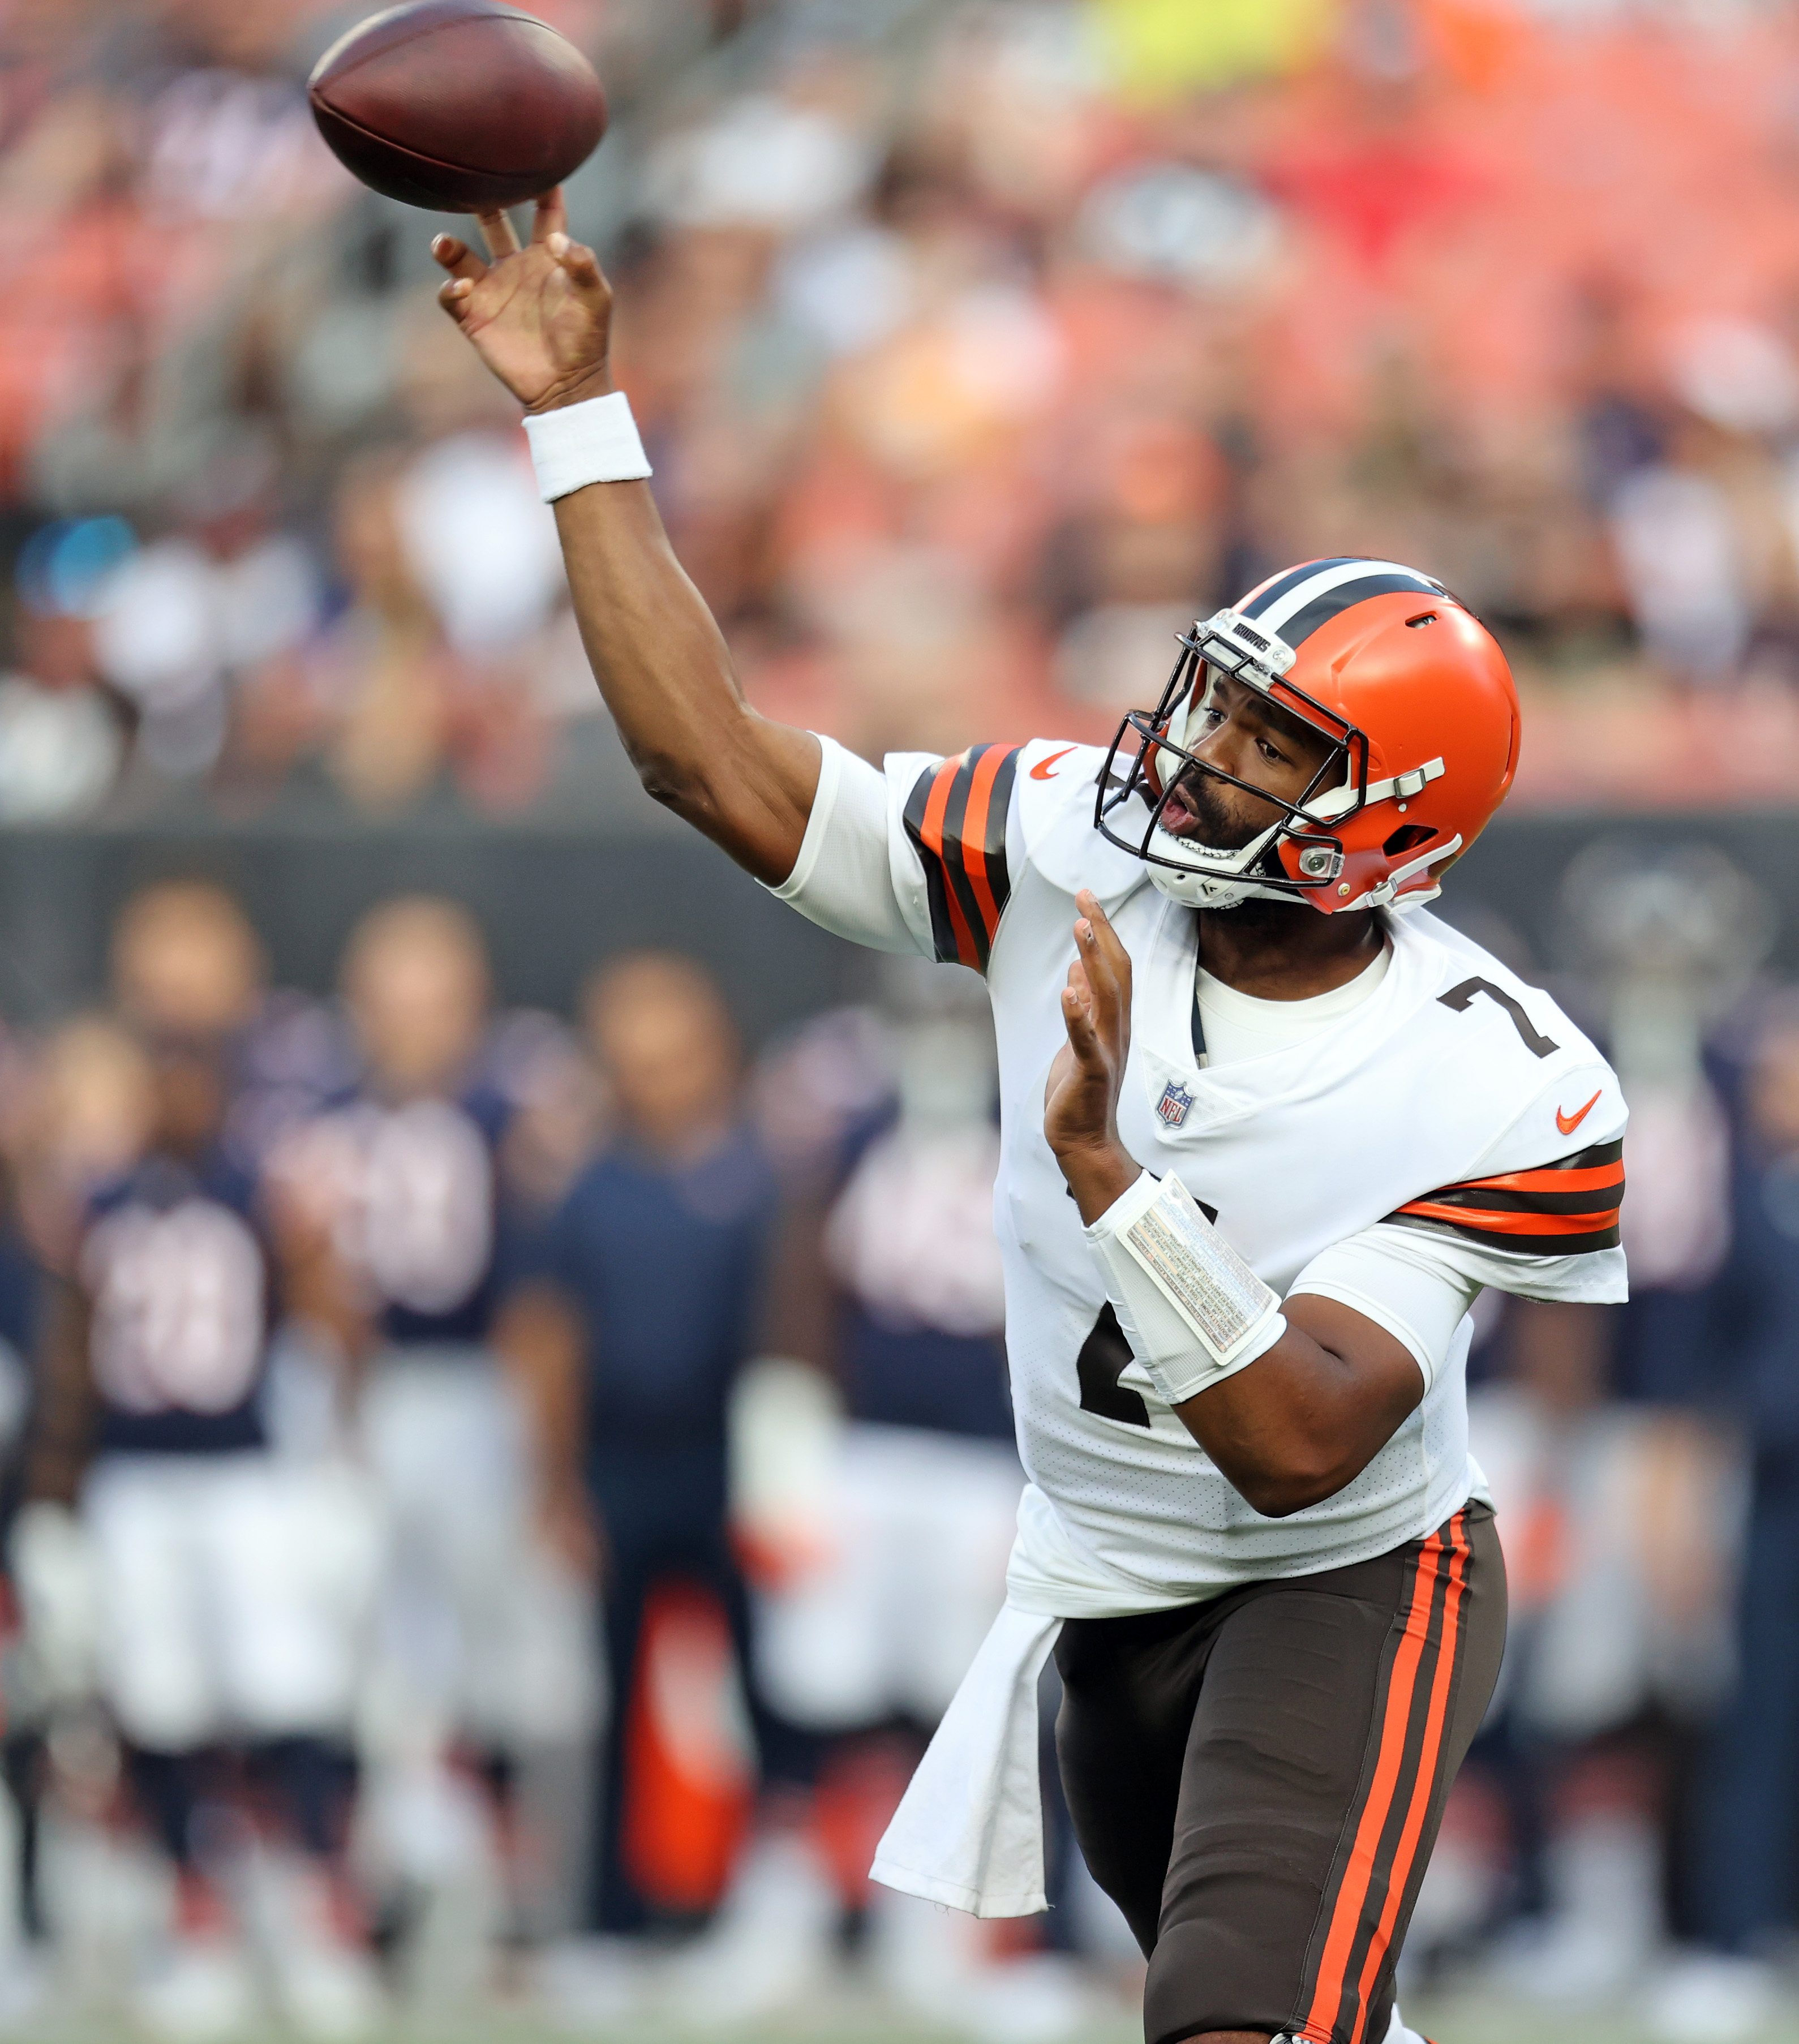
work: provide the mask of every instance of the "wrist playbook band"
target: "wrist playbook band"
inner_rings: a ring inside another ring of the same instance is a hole
[[[1171,1172],[1159,1182],[1147,1172],[1087,1231],[1121,1321],[1128,1319],[1138,1338],[1134,1344],[1145,1374],[1164,1402],[1176,1404],[1267,1351],[1286,1330],[1278,1297],[1209,1223],[1177,1175]]]
[[[541,497],[547,504],[593,483],[648,478],[652,473],[625,393],[616,391],[557,409],[525,416],[525,423]]]

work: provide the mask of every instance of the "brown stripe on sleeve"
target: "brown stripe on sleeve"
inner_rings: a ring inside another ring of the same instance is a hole
[[[1420,1194],[1384,1218],[1398,1224],[1445,1229],[1469,1239],[1503,1248],[1553,1255],[1585,1253],[1617,1246],[1624,1178],[1621,1139],[1593,1147],[1540,1168],[1464,1181]]]
[[[920,775],[904,811],[905,827],[924,864],[936,957],[942,962],[957,962],[984,970],[1012,888],[1005,850],[1006,826],[1019,748],[984,744]]]

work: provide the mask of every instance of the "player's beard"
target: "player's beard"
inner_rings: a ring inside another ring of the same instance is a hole
[[[1200,845],[1213,850],[1232,851],[1243,848],[1268,827],[1266,823],[1247,823],[1232,816],[1224,805],[1222,790],[1211,774],[1198,766],[1189,763],[1177,777],[1173,792],[1192,813],[1194,822],[1175,834],[1180,841]]]
[[[1197,765],[1188,764],[1176,779],[1174,789],[1193,815],[1194,823],[1178,834],[1176,841],[1222,851],[1240,850],[1269,828],[1266,821],[1248,822],[1232,815],[1225,806],[1223,790],[1213,774]],[[1263,897],[1251,897],[1201,911],[1232,916],[1235,926],[1271,928],[1285,923],[1302,904]]]

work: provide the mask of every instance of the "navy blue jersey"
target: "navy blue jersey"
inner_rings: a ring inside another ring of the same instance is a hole
[[[96,1450],[214,1454],[262,1447],[265,1439],[259,1401],[267,1354],[272,1287],[270,1263],[254,1218],[255,1181],[217,1152],[195,1166],[154,1154],[97,1197],[79,1255],[79,1274],[92,1307],[89,1362],[100,1408]]]
[[[1791,1467],[1799,1463],[1799,1155],[1766,1158],[1742,1157],[1732,1182],[1732,1239],[1730,1256],[1708,1303],[1714,1316],[1701,1347],[1709,1400],[1732,1406],[1757,1456]]]
[[[43,1297],[43,1274],[11,1216],[0,1214],[0,1340],[19,1358],[28,1361],[37,1349]]]
[[[357,1062],[348,1024],[332,1005],[286,989],[267,993],[253,1017],[225,1044],[229,1104],[220,1146],[245,1169],[258,1172],[288,1131],[354,1092]]]
[[[863,1421],[1011,1442],[1015,1432],[1002,1343],[991,1337],[959,1336],[934,1330],[887,1327],[852,1301],[848,1307],[839,1355],[841,1385],[848,1416]]]
[[[425,1097],[391,1105],[368,1091],[350,1095],[283,1139],[279,1152],[283,1174],[302,1179],[311,1177],[329,1188],[340,1250],[371,1295],[378,1326],[391,1347],[471,1347],[486,1342],[516,1254],[515,1228],[502,1197],[498,1154],[513,1110],[507,1098],[493,1086],[480,1084],[456,1098]]]
[[[10,1442],[22,1425],[29,1406],[45,1299],[44,1275],[11,1216],[0,1213],[0,1443]]]
[[[589,1466],[594,1470],[643,1449],[677,1445],[723,1449],[730,1383],[755,1344],[766,1250],[776,1199],[774,1177],[760,1150],[748,1135],[736,1135],[699,1162],[677,1169],[622,1145],[601,1154],[575,1181],[551,1225],[547,1243],[547,1269],[578,1308],[586,1336]]]
[[[1009,1441],[1015,1434],[1005,1358],[1003,1278],[990,1218],[998,1135],[989,1124],[976,1122],[919,1133],[888,1115],[867,1126],[848,1143],[844,1181],[826,1225],[826,1256],[840,1289],[836,1367],[848,1416],[864,1421]]]

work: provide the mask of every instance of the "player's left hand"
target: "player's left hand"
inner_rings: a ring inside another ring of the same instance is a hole
[[[1081,913],[1073,928],[1078,953],[1062,994],[1062,1010],[1068,1039],[1052,1064],[1045,1092],[1045,1135],[1087,1223],[1096,1219],[1136,1180],[1140,1169],[1125,1151],[1117,1133],[1117,1107],[1129,1050],[1132,980],[1131,959],[1092,891],[1082,889],[1076,897]]]

